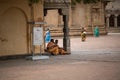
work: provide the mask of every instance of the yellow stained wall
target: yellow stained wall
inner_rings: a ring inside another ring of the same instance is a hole
[[[30,53],[31,45],[30,30],[30,26],[27,22],[31,20],[31,15],[30,11],[31,11],[28,1],[29,0],[0,0],[0,56],[15,55],[28,54]],[[37,21],[39,17],[40,18],[43,19],[43,4],[39,3],[34,5],[34,20]],[[35,48],[36,52],[41,48]]]

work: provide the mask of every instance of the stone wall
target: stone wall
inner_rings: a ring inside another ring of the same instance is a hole
[[[83,3],[70,6],[71,7],[69,11],[69,28],[72,29],[77,29],[79,30],[75,33],[77,36],[77,32],[79,35],[80,29],[81,27],[85,27],[87,29],[88,33],[93,34],[93,30],[95,26],[96,26],[100,27],[101,31],[100,29],[101,33],[105,33],[106,34],[105,28],[104,13],[104,8],[103,3],[100,3],[100,2],[96,4],[83,4]],[[46,26],[52,30],[55,31],[58,28],[63,28],[63,26],[62,15],[61,17],[58,13],[58,10],[48,10],[47,16],[45,16],[45,21],[47,22]],[[72,31],[70,31],[70,34],[72,34]],[[62,31],[61,32],[61,34],[60,31],[59,32],[61,35]],[[55,30],[53,30],[54,28]]]
[[[30,52],[31,44],[30,40],[31,42],[30,33],[30,25],[28,23],[31,19],[31,10],[29,5],[28,0],[0,0],[0,56],[13,55],[29,54]],[[39,4],[34,5],[34,19],[37,20],[39,18],[43,19],[43,5],[41,3],[37,3]]]

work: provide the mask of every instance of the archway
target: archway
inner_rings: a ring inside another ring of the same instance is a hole
[[[11,7],[13,8],[10,8],[5,11],[4,12],[0,19],[0,27],[1,37],[0,35],[1,39],[1,42],[0,42],[2,46],[0,46],[0,52],[1,50],[0,56],[13,55],[19,55],[28,53],[28,49],[27,38],[27,19],[24,12],[20,9],[15,7]]]

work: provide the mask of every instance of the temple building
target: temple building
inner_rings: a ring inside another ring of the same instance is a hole
[[[85,27],[87,30],[88,35],[91,34],[89,35],[93,35],[94,27],[97,26],[98,26],[100,30],[100,34],[107,34],[105,23],[104,15],[105,16],[104,12],[105,10],[104,11],[105,5],[104,7],[104,2],[100,2],[91,4],[85,4],[81,2],[82,3],[72,4],[72,3],[67,5],[65,5],[69,7],[69,26],[68,24],[69,30],[69,35],[72,36],[80,36],[80,31],[82,27]],[[58,9],[51,9],[49,8],[48,12],[47,10],[47,14],[44,18],[45,22],[47,22],[46,27],[47,25],[48,29],[49,27],[52,33],[52,36],[59,36],[57,35],[62,36],[63,34],[62,30],[63,26],[63,22],[62,17],[60,14],[59,16]],[[49,4],[46,5],[55,4],[58,3],[59,4],[60,2],[59,1],[57,2],[57,0],[46,0],[45,3],[46,4],[46,1],[49,1]]]
[[[120,0],[113,0],[113,1],[108,3],[105,9],[105,18],[106,26],[108,30],[108,32],[120,32]]]
[[[120,27],[120,20],[119,3],[112,3],[110,2],[106,7],[105,9],[104,2],[100,2],[92,4],[85,4],[81,3],[73,4],[72,5],[71,0],[41,0],[37,3],[32,2],[28,2],[33,0],[0,0],[0,56],[22,55],[30,55],[34,52],[35,53],[44,52],[45,46],[44,37],[45,39],[45,31],[49,28],[52,36],[62,36],[63,38],[63,47],[66,51],[70,53],[70,40],[69,36],[80,36],[80,31],[82,27],[85,27],[87,30],[87,34],[93,35],[93,33],[95,26],[98,26],[100,30],[100,34],[107,34],[108,30],[108,28],[115,28],[119,29]],[[35,27],[43,27],[43,41],[42,45],[33,46],[33,28]],[[37,24],[39,23],[43,23],[45,22],[47,24]],[[116,5],[117,6],[112,6],[115,4]],[[118,4],[118,7],[117,5],[116,4]]]

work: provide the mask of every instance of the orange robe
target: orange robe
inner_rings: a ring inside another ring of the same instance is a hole
[[[57,47],[53,42],[49,42],[47,46],[48,52],[55,54],[53,55],[58,55],[59,53],[58,45]]]

